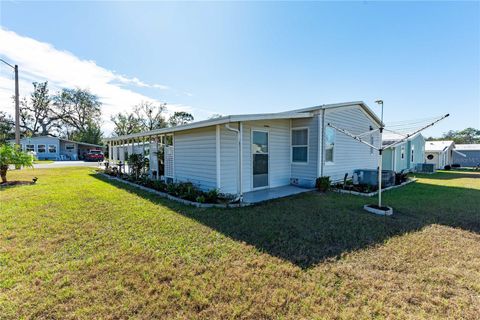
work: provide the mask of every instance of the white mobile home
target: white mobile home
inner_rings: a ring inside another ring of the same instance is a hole
[[[447,165],[452,165],[453,161],[453,156],[455,145],[453,141],[427,141],[425,144],[425,163],[434,164],[436,169],[443,169]]]
[[[106,139],[113,161],[124,161],[128,155],[136,150],[148,149],[151,164],[150,169],[152,174],[172,181],[189,181],[204,189],[217,189],[221,192],[242,196],[246,193],[262,189],[269,189],[292,184],[307,187],[313,187],[317,177],[330,176],[332,180],[341,180],[347,172],[350,176],[355,169],[376,169],[378,164],[378,153],[371,148],[337,132],[326,124],[330,123],[356,134],[373,131],[367,138],[376,145],[380,144],[378,130],[381,121],[364,102],[352,102],[325,105],[283,112],[266,114],[232,115],[184,125]]]
[[[35,154],[36,158],[40,160],[82,160],[89,151],[90,150],[103,150],[103,146],[81,142],[72,141],[51,136],[38,136],[36,137],[25,137],[20,140],[20,144],[23,151]]]

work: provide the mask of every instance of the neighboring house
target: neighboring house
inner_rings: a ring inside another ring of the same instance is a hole
[[[102,150],[103,146],[79,142],[71,141],[49,136],[39,136],[37,137],[27,137],[20,140],[20,143],[23,151],[29,152],[33,152],[39,160],[76,160],[83,159],[85,154],[90,150]]]
[[[458,164],[464,167],[472,167],[480,165],[480,144],[456,144],[455,147],[455,151],[453,155],[453,164]]]
[[[382,166],[384,170],[392,170],[399,172],[403,170],[410,171],[415,170],[417,164],[424,162],[425,156],[425,138],[419,133],[412,136],[402,143],[386,149],[383,151]],[[399,141],[405,138],[405,135],[384,131],[382,138],[383,147]]]
[[[151,173],[172,181],[189,181],[204,189],[217,189],[223,193],[242,195],[251,191],[295,184],[307,187],[313,187],[318,176],[330,176],[332,180],[341,180],[347,172],[350,176],[355,169],[376,169],[378,164],[378,152],[327,126],[328,122],[357,134],[372,131],[370,141],[376,145],[380,144],[378,130],[381,121],[364,102],[351,102],[325,105],[283,112],[266,114],[232,115],[158,130],[105,139],[109,146],[109,154],[113,161],[125,161],[130,153],[139,151],[149,155]]]
[[[453,164],[453,157],[455,145],[454,141],[426,141],[425,146],[425,163],[434,164],[436,169],[443,169],[447,165]]]

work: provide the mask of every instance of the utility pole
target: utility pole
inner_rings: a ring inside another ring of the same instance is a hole
[[[14,70],[15,78],[15,143],[18,147],[20,144],[20,124],[19,126],[20,118],[19,97],[18,69],[18,65],[13,66],[1,58],[0,61],[12,68]]]
[[[17,146],[20,146],[20,124],[19,126],[20,121],[20,117],[19,98],[19,94],[18,65],[14,65],[15,79],[15,142]]]

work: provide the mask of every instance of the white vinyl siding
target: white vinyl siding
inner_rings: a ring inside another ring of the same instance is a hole
[[[308,128],[308,163],[299,163],[291,162],[291,177],[298,179],[305,179],[313,181],[317,178],[318,166],[318,161],[319,125],[319,115],[311,118],[297,119],[292,119],[292,128]]]
[[[329,176],[334,181],[342,180],[346,172],[351,177],[354,169],[376,169],[378,165],[378,153],[370,154],[370,147],[355,140],[341,133],[336,132],[335,141],[334,160],[333,164],[324,166],[324,176]],[[376,129],[379,125],[372,121],[359,106],[357,107],[350,107],[328,110],[325,113],[325,123],[330,123],[338,127],[343,128],[354,134],[358,134],[366,132],[370,130],[370,126]],[[374,138],[374,145],[379,145],[379,134],[375,131]]]
[[[224,193],[237,194],[238,190],[239,154],[238,156],[239,147],[237,133],[229,130],[222,124],[220,127],[220,182],[220,190]],[[231,127],[238,129],[238,124],[231,124]]]
[[[193,183],[206,190],[216,188],[216,130],[215,126],[211,126],[205,128],[188,130],[175,133],[174,138],[174,178],[179,181],[188,181]]]

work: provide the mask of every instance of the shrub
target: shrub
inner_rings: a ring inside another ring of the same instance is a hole
[[[450,165],[446,165],[445,167],[444,165],[444,170],[451,170],[451,166]]]
[[[328,190],[330,188],[331,184],[330,177],[326,176],[324,177],[318,177],[316,180],[315,186],[319,191],[324,192]]]
[[[10,144],[4,144],[0,146],[0,174],[2,183],[7,183],[7,173],[10,165],[21,167],[33,167],[33,160],[32,156],[22,151],[18,146],[14,146]]]
[[[219,199],[219,193],[217,189],[212,189],[205,193],[205,198],[208,203],[217,203]]]
[[[201,195],[196,197],[196,202],[201,203],[205,203],[206,201],[205,196]]]

